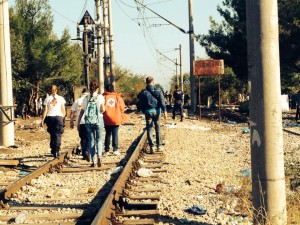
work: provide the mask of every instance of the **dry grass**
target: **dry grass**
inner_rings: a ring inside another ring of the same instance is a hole
[[[287,211],[288,221],[288,225],[296,225],[300,224],[300,192],[298,191],[299,192],[294,192],[293,194],[288,196],[287,199]]]
[[[247,178],[242,178],[241,183],[242,184],[240,190],[233,195],[239,199],[237,207],[239,213],[246,215],[252,218],[255,216],[253,212],[252,197],[251,189],[252,189],[251,183],[251,179]],[[290,225],[299,225],[300,223],[300,187],[299,187],[294,190],[290,191],[287,192],[287,216],[288,219],[287,224]],[[266,213],[255,213],[259,216]],[[264,225],[268,224],[266,221]],[[288,185],[287,188],[291,188]],[[294,168],[293,171],[295,171]],[[228,194],[227,197],[229,197]],[[299,172],[298,170],[297,173]]]
[[[288,163],[290,164],[286,166],[285,171],[287,179],[287,188],[288,188],[292,190],[287,194],[287,209],[288,225],[296,225],[300,224],[300,186],[299,188],[300,182],[300,166],[299,162]]]

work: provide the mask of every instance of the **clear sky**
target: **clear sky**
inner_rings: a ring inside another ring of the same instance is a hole
[[[139,12],[137,9],[137,3],[133,0],[112,0],[112,17],[113,23],[115,62],[125,68],[129,69],[136,74],[150,75],[154,76],[156,83],[160,83],[165,88],[169,88],[169,82],[171,77],[175,75],[176,65],[169,60],[179,60],[179,45],[182,45],[182,63],[183,73],[189,72],[189,35],[182,32],[158,17],[147,9]],[[54,17],[54,32],[60,37],[64,28],[68,28],[74,39],[76,36],[76,23],[80,21],[85,11],[88,10],[91,16],[95,19],[95,0],[49,0]],[[154,11],[165,18],[186,31],[189,31],[188,0],[138,0]],[[217,11],[217,5],[221,5],[222,0],[193,0],[194,34],[206,34],[210,26],[209,19],[211,15],[215,20],[219,21],[220,17]],[[195,57],[206,57],[204,49],[195,41]],[[9,0],[10,7],[14,4],[14,0]],[[147,20],[140,20],[143,16]]]

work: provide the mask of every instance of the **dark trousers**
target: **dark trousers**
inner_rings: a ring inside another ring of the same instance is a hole
[[[173,111],[173,117],[171,118],[175,119],[176,111],[179,110],[180,112],[181,119],[183,119],[183,110],[182,103],[176,103],[175,101]]]
[[[106,134],[105,135],[105,151],[108,152],[110,147],[110,140],[112,136],[112,143],[113,151],[117,151],[118,149],[118,131],[119,125],[112,125],[114,126],[105,125]]]
[[[296,121],[300,119],[300,105],[297,105],[296,108],[296,115],[295,119]]]
[[[89,152],[88,146],[89,138],[89,137],[85,124],[80,124],[79,127],[79,133],[80,141],[82,152],[82,156],[85,157],[86,157]]]
[[[152,131],[153,133],[153,125],[154,125],[156,137],[156,145],[158,149],[162,144],[162,140],[161,125],[161,116],[160,112],[156,112],[158,111],[154,112],[146,112],[145,116],[146,122],[147,137],[150,148],[153,148],[154,145]]]
[[[50,135],[50,143],[51,153],[53,154],[57,152],[58,153],[60,149],[61,144],[61,140],[62,134],[64,130],[63,123],[63,118],[59,116],[47,116],[46,119],[47,130]]]

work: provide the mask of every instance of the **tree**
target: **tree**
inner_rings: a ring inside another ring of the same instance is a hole
[[[34,111],[34,100],[38,99],[40,92],[48,92],[43,90],[47,86],[51,83],[57,84],[58,88],[66,93],[72,92],[72,85],[81,83],[82,63],[80,46],[77,44],[70,44],[70,36],[69,31],[65,30],[60,40],[53,32],[53,18],[48,0],[16,0],[15,7],[10,9],[11,35],[12,57],[13,67],[12,67],[14,83],[14,90],[17,103],[28,102],[31,107],[31,111]]]
[[[287,1],[281,0],[278,2],[279,12],[279,26],[280,34],[279,38],[280,44],[280,58],[282,81],[283,87],[290,90],[295,93],[299,90],[300,86],[300,54],[299,56],[300,48],[300,42],[299,44],[300,36],[300,5],[298,0],[291,0]]]
[[[210,18],[211,28],[207,35],[197,35],[196,38],[205,49],[207,54],[210,58],[217,59],[224,59],[225,65],[232,68],[233,72],[237,75],[238,78],[245,82],[248,78],[247,74],[247,52],[246,29],[246,21],[245,0],[227,0],[223,1],[224,8],[218,6],[217,10],[224,19],[219,25],[211,16]]]
[[[238,78],[244,83],[247,79],[247,50],[246,27],[246,4],[245,0],[223,0],[223,7],[219,6],[217,9],[221,16],[224,20],[219,24],[210,17],[211,28],[207,35],[197,35],[196,39],[205,49],[209,57],[216,59],[224,59],[225,65],[231,68]],[[300,31],[299,27],[300,9],[298,0],[292,0],[288,1],[282,0],[278,0],[279,12],[280,42],[281,71],[283,88],[290,87],[290,86],[299,88],[300,83],[299,78],[300,62],[299,58],[300,42]]]
[[[116,89],[117,91],[122,93],[124,100],[126,104],[136,104],[138,100],[137,97],[138,93],[145,87],[145,82],[146,76],[142,75],[135,74],[129,70],[125,69],[118,65],[117,64],[115,68],[116,80]]]

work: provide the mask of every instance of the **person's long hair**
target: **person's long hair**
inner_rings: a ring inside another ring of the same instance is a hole
[[[90,90],[91,95],[92,94],[99,88],[99,84],[98,81],[94,80],[93,79],[90,83],[90,88],[89,86]]]

